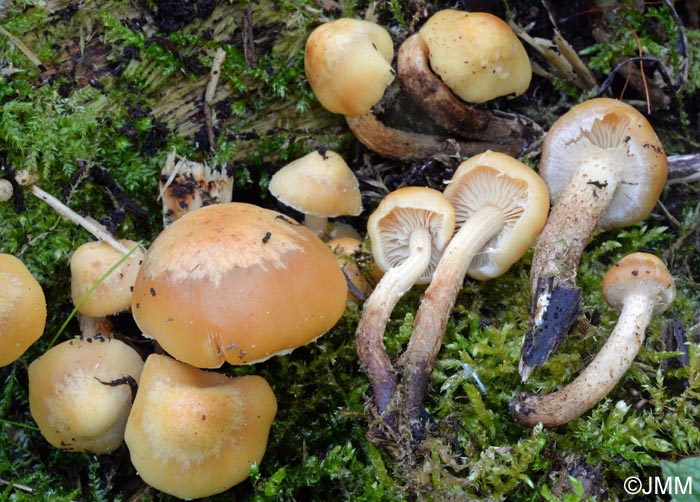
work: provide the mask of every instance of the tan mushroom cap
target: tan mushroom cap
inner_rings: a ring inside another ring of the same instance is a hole
[[[613,200],[597,225],[604,230],[630,225],[644,218],[651,212],[658,200],[667,177],[667,160],[663,146],[647,119],[633,107],[621,101],[609,98],[595,98],[578,104],[558,119],[553,125],[545,137],[539,169],[540,174],[547,184],[553,199],[562,191],[579,165],[589,156],[608,156],[615,165],[623,166],[620,180]]]
[[[17,360],[42,334],[44,330],[47,316],[45,295],[40,285],[21,260],[10,254],[0,254],[0,320],[0,366],[5,366]]]
[[[134,383],[138,383],[143,365],[143,361],[136,351],[119,340],[110,338],[98,338],[87,340],[77,339],[66,341],[53,347],[31,363],[28,370],[30,412],[45,439],[55,447],[72,451],[87,451],[98,454],[112,451],[121,445],[132,400],[132,390],[128,382],[117,383],[126,376],[131,377]]]
[[[676,289],[672,276],[661,259],[651,253],[635,252],[624,257],[607,271],[603,279],[602,290],[604,298],[614,309],[621,310],[626,297],[636,294],[651,296],[654,300],[652,313],[655,316],[665,312],[675,299]]]
[[[420,36],[428,47],[431,68],[455,94],[465,101],[471,103],[481,103],[501,96],[523,94],[528,89],[532,75],[531,65],[526,51],[516,35],[506,22],[492,14],[480,12],[469,12],[447,9],[435,13],[425,24],[420,31]]]
[[[208,206],[187,214],[163,231],[148,249],[135,284],[132,300],[132,314],[144,335],[155,338],[172,357],[199,367],[220,367],[225,360],[232,364],[247,364],[257,362],[306,344],[329,330],[343,314],[346,302],[347,285],[333,254],[323,242],[305,227],[279,213],[248,204],[234,202]]]
[[[269,190],[280,201],[300,212],[316,216],[332,218],[344,215],[356,216],[362,212],[362,203],[358,180],[343,158],[335,152],[328,150],[314,150],[308,154],[289,163],[274,174],[269,182]]]
[[[380,101],[386,88],[395,79],[391,64],[394,52],[392,39],[387,30],[373,22],[349,18],[342,18],[318,26],[307,39],[304,58],[305,71],[309,84],[320,103],[331,112],[346,115],[361,115],[367,112]]]
[[[162,355],[152,354],[146,360],[137,395],[126,426],[125,440],[130,452],[132,462],[141,478],[156,489],[183,499],[201,498],[222,492],[246,479],[251,465],[260,463],[266,449],[269,431],[277,410],[277,402],[272,390],[264,378],[252,375],[233,378],[214,372],[201,370]]]
[[[106,277],[103,281],[77,309],[81,314],[92,317],[102,317],[115,314],[126,310],[130,307],[132,290],[144,252],[140,249],[136,249],[128,258]],[[107,243],[94,241],[83,244],[76,249],[70,261],[71,275],[71,294],[72,300],[75,306],[93,286],[120,260],[125,256]],[[118,240],[128,250],[139,246],[138,243],[128,240]]]
[[[377,266],[385,272],[403,263],[409,255],[410,234],[416,229],[427,228],[432,236],[432,247],[429,265],[416,284],[425,284],[429,282],[445,247],[454,233],[455,225],[455,211],[452,205],[441,192],[427,187],[403,187],[388,193],[368,219],[367,228],[372,244],[372,252]]]
[[[479,280],[492,279],[505,273],[530,248],[545,225],[549,208],[549,194],[544,181],[531,169],[519,161],[505,154],[489,151],[476,156],[460,164],[444,192],[446,197],[455,207],[457,229],[480,209],[489,206],[500,208],[504,216],[504,228],[484,246],[483,251],[474,257],[467,271],[468,275]]]

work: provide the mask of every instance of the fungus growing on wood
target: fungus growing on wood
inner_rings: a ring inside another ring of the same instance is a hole
[[[45,297],[41,286],[21,260],[12,255],[1,253],[0,258],[0,321],[0,367],[8,365],[18,359],[43,333],[45,326],[47,314]]]
[[[373,390],[376,411],[381,414],[386,411],[396,387],[396,375],[385,349],[383,338],[384,331],[393,309],[403,295],[415,284],[429,282],[445,247],[453,234],[455,226],[455,210],[442,193],[426,187],[404,187],[388,194],[369,218],[367,226],[372,245],[372,251],[377,264],[385,273],[365,303],[356,333],[358,355],[369,377]]]
[[[269,182],[269,190],[281,202],[304,214],[304,224],[321,238],[329,235],[328,219],[340,216],[358,216],[362,210],[362,203],[358,179],[341,156],[335,152],[324,149],[318,149],[289,163],[274,174]]]
[[[458,293],[467,274],[478,280],[487,280],[504,274],[530,247],[545,224],[549,203],[547,187],[542,180],[533,170],[510,156],[496,152],[486,152],[461,163],[445,190],[445,195],[455,208],[457,230],[444,251],[418,310],[408,347],[398,360],[407,394],[406,408],[409,418],[418,420],[429,378],[443,338],[447,323]]]
[[[386,89],[394,78],[391,62],[394,54],[393,42],[387,30],[373,22],[348,18],[341,18],[321,25],[312,32],[307,40],[304,57],[305,71],[310,85],[321,105],[331,112],[344,115],[348,126],[359,141],[372,151],[388,157],[402,159],[423,159],[441,153],[469,155],[484,149],[483,145],[477,146],[428,135],[404,131],[387,126],[374,115],[372,109],[382,98]]]
[[[279,213],[249,204],[231,202],[204,207],[184,216],[162,231],[147,251],[137,277],[132,298],[132,315],[145,336],[156,339],[163,349],[178,360],[203,368],[217,368],[227,361],[232,364],[248,364],[264,360],[276,354],[284,354],[317,338],[333,327],[345,310],[348,287],[333,254],[323,242],[307,228]]]
[[[264,378],[254,375],[233,378],[214,372],[201,370],[175,360],[164,355],[151,354],[147,359],[142,372],[139,389],[126,425],[125,438],[133,464],[139,475],[146,483],[163,492],[185,499],[199,498],[220,493],[246,479],[253,464],[259,465],[266,449],[269,431],[277,410],[277,402],[272,390]]]
[[[532,72],[528,55],[517,37],[507,23],[492,14],[480,12],[466,12],[448,9],[435,13],[417,33],[408,37],[400,46],[397,59],[397,72],[402,85],[416,102],[426,110],[431,120],[460,137],[501,144],[497,146],[489,145],[490,149],[512,154],[520,152],[543,134],[541,126],[524,116],[476,107],[468,103],[482,103],[501,96],[522,94],[529,88]]]
[[[124,436],[124,430],[144,362],[136,351],[116,338],[93,338],[68,340],[53,347],[31,363],[28,370],[30,411],[42,434],[50,444],[57,448],[73,451],[86,451],[98,454],[111,452],[122,444]]]
[[[560,303],[560,297],[574,296],[574,305],[578,306],[579,289],[575,283],[580,256],[597,228],[606,230],[630,225],[646,217],[656,204],[666,179],[667,165],[664,149],[650,124],[640,112],[623,102],[608,98],[597,98],[579,104],[558,119],[545,137],[539,171],[549,188],[553,206],[546,225],[539,237],[533,257],[530,280],[531,304],[531,328],[525,336],[520,363],[520,374],[525,381],[533,368],[544,363],[575,323],[577,308],[569,309],[573,315],[560,315],[556,321],[547,312],[551,305]],[[557,336],[550,336],[543,329],[545,319],[548,323],[547,328]]]
[[[559,391],[544,395],[519,394],[512,404],[513,415],[522,425],[531,426],[541,423],[548,428],[563,425],[580,416],[601,401],[613,388],[631,366],[645,338],[645,331],[652,317],[664,313],[674,301],[676,291],[673,278],[661,260],[652,254],[644,253],[634,253],[624,257],[607,272],[602,283],[603,296],[609,304],[620,312],[615,328],[595,358],[575,380]]]

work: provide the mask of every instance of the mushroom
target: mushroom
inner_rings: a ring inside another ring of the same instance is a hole
[[[504,274],[529,248],[545,224],[549,197],[546,185],[533,170],[510,156],[496,152],[486,152],[461,163],[444,192],[446,197],[455,206],[457,231],[445,249],[418,310],[407,349],[399,359],[406,395],[406,409],[410,420],[419,418],[428,381],[457,295],[467,274],[478,280],[487,280]]]
[[[304,63],[307,80],[321,105],[331,112],[344,115],[348,126],[359,141],[372,151],[388,157],[402,159],[423,159],[440,153],[468,155],[484,149],[483,145],[472,145],[430,135],[403,131],[385,125],[373,114],[372,107],[379,103],[394,76],[391,64],[394,51],[392,39],[387,30],[373,22],[349,18],[342,18],[319,25],[308,37],[305,48]]]
[[[476,107],[467,103],[483,103],[501,96],[522,94],[528,89],[532,74],[529,58],[518,38],[506,22],[489,13],[469,12],[447,9],[435,13],[425,24],[419,32],[407,38],[400,46],[397,59],[397,73],[402,85],[416,102],[424,108],[434,122],[462,137],[498,143],[502,146],[490,148],[515,155],[544,134],[540,126],[524,116]]]
[[[132,298],[132,313],[137,324],[145,335],[156,339],[163,349],[178,360],[203,368],[218,368],[226,361],[232,364],[249,364],[288,352],[317,338],[333,327],[345,310],[348,287],[333,254],[324,243],[307,228],[279,213],[249,204],[232,202],[204,207],[182,217],[161,232],[147,251],[136,280]]]
[[[0,307],[0,367],[9,365],[23,355],[26,351],[43,333],[45,326],[47,314],[45,296],[41,286],[21,260],[10,254],[1,253],[0,258]]]
[[[357,216],[362,212],[362,203],[358,180],[343,158],[335,152],[325,149],[319,149],[289,163],[274,174],[269,183],[269,191],[284,204],[304,214],[304,224],[320,237],[328,236],[328,218],[334,218],[342,215]]]
[[[530,280],[531,304],[531,325],[521,352],[520,373],[525,382],[534,366],[543,364],[572,327],[576,317],[580,289],[576,287],[575,279],[581,255],[596,228],[607,230],[630,225],[646,217],[655,206],[666,180],[667,164],[663,146],[646,118],[633,107],[615,99],[597,98],[579,104],[558,119],[545,137],[539,171],[549,188],[553,206],[546,225],[539,237],[533,257]],[[565,303],[559,299],[572,297],[575,308],[567,307],[572,315],[549,316],[550,306]]]
[[[265,379],[255,374],[233,378],[214,372],[201,370],[175,360],[165,355],[151,354],[144,365],[138,392],[126,424],[125,439],[133,464],[141,478],[152,487],[179,498],[188,499],[199,498],[220,493],[246,479],[252,464],[259,465],[266,449],[269,431],[277,410],[276,397]]]
[[[122,444],[124,436],[124,430],[144,362],[136,351],[118,339],[97,337],[86,339],[74,339],[63,342],[53,347],[31,363],[28,370],[30,412],[45,439],[56,448],[74,451],[87,451],[98,454],[111,452]]]
[[[362,304],[371,288],[367,278],[371,273],[369,269],[372,265],[372,261],[369,254],[363,250],[363,242],[356,238],[345,236],[330,239],[327,244],[336,257],[336,261],[345,275],[348,286],[348,300],[360,305]]]
[[[373,395],[376,411],[380,414],[386,412],[396,387],[396,376],[383,342],[383,334],[393,309],[403,295],[416,283],[426,283],[430,281],[443,249],[453,234],[455,225],[455,209],[439,191],[425,187],[404,187],[389,193],[370,216],[367,226],[372,245],[372,251],[376,263],[385,273],[365,302],[356,333],[358,355],[369,377],[373,390]]]
[[[512,412],[517,421],[526,426],[533,426],[540,422],[546,427],[553,427],[565,424],[578,417],[593,407],[609,393],[630,367],[644,340],[646,329],[652,317],[659,315],[666,311],[674,300],[676,291],[672,276],[660,259],[651,254],[638,252],[625,256],[606,273],[602,285],[603,296],[612,307],[620,311],[620,315],[611,334],[595,358],[575,380],[559,391],[544,395],[519,394],[512,404]]]

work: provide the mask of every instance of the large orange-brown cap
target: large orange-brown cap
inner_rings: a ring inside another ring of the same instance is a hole
[[[634,295],[644,295],[653,299],[653,315],[658,315],[666,311],[675,299],[676,289],[672,276],[663,262],[656,256],[650,253],[636,252],[624,257],[606,272],[603,280],[602,287],[603,295],[606,301],[617,310],[621,309],[626,297]]]
[[[307,39],[304,58],[306,76],[313,91],[320,103],[331,112],[346,115],[361,115],[367,112],[381,100],[387,86],[392,82],[394,75],[391,65],[393,57],[393,42],[386,29],[370,21],[348,18],[342,18],[318,26]]]
[[[452,205],[441,192],[427,187],[404,187],[387,194],[376,209],[368,219],[367,228],[372,244],[372,251],[376,263],[384,272],[403,263],[409,255],[410,234],[418,228],[427,228],[432,236],[432,246],[430,264],[417,283],[422,284],[429,282],[445,247],[454,233],[455,225],[455,211]]]
[[[126,377],[131,377],[133,385],[138,383],[143,365],[143,361],[136,351],[117,339],[105,338],[86,340],[69,340],[53,347],[31,363],[28,370],[30,411],[42,434],[53,447],[75,451],[87,451],[98,454],[112,451],[122,444],[124,436],[124,430],[133,399],[132,388]]]
[[[125,440],[130,452],[132,463],[143,480],[159,490],[183,499],[200,498],[222,492],[246,479],[252,464],[260,464],[267,446],[268,434],[277,410],[277,403],[273,392],[266,380],[254,375],[233,378],[214,372],[201,370],[162,355],[152,354],[147,359],[141,377],[139,389],[127,422]]]
[[[455,207],[457,228],[461,228],[462,224],[480,209],[489,206],[501,209],[505,222],[503,229],[487,243],[483,250],[472,261],[467,273],[472,277],[479,280],[491,279],[503,274],[530,248],[545,225],[549,208],[549,196],[547,187],[541,178],[531,169],[519,161],[505,154],[489,151],[476,156],[460,164],[444,192],[446,197]]]
[[[489,13],[477,12],[469,12],[448,9],[437,12],[429,19],[420,31],[420,36],[428,47],[431,68],[457,96],[469,103],[481,103],[501,96],[513,94],[518,95],[523,93],[528,89],[532,74],[531,66],[527,53],[518,38],[505,21]]]
[[[136,249],[129,257],[109,274],[103,280],[90,294],[77,310],[84,315],[94,317],[101,317],[115,314],[127,310],[131,303],[131,291],[137,275],[139,266],[144,254],[140,249]],[[76,306],[87,292],[104,277],[107,272],[123,258],[124,254],[104,242],[100,241],[85,243],[76,249],[70,261],[71,275],[71,297]],[[118,240],[126,249],[138,248],[138,243],[128,240]]]
[[[332,218],[344,215],[358,216],[362,210],[362,203],[358,180],[343,158],[335,152],[328,150],[314,150],[308,154],[284,166],[272,176],[269,186],[270,192],[283,203],[305,214]]]
[[[621,175],[615,195],[607,210],[598,223],[599,228],[608,229],[630,225],[646,217],[656,205],[667,177],[667,160],[663,146],[647,119],[633,107],[621,101],[609,98],[596,98],[578,104],[558,119],[553,125],[545,137],[539,171],[548,186],[553,200],[560,193],[578,167],[590,156],[607,157],[621,169]]]
[[[40,285],[21,260],[10,254],[0,254],[0,366],[8,365],[20,357],[42,334],[44,330],[47,316],[45,296]]]
[[[329,330],[343,314],[348,290],[345,279],[330,249],[309,230],[282,214],[249,204],[232,202],[204,207],[182,217],[162,232],[148,249],[136,281],[132,298],[132,314],[145,335],[156,339],[167,352],[177,359],[199,367],[219,367],[225,360],[232,364],[245,364],[257,362],[306,344]]]

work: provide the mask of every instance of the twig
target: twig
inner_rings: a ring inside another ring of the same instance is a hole
[[[14,44],[35,66],[40,67],[44,67],[44,66],[37,56],[18,38],[8,31],[1,26],[0,27],[0,32]]]
[[[210,152],[215,154],[215,136],[213,122],[213,111],[212,107],[220,75],[221,69],[226,53],[223,49],[218,48],[214,56],[210,74],[210,79],[206,88],[204,103],[204,116],[209,144]]]

